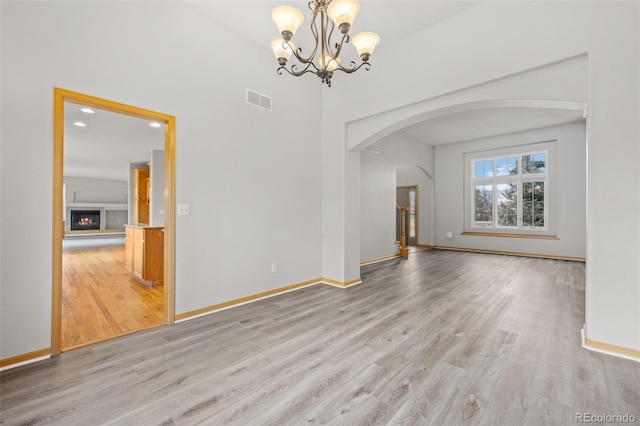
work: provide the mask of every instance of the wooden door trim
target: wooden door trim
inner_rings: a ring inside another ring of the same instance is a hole
[[[56,355],[62,352],[62,239],[64,235],[63,196],[64,132],[64,103],[68,102],[164,123],[164,208],[165,212],[164,239],[164,302],[163,317],[166,324],[175,323],[175,208],[175,117],[170,115],[54,87],[53,100],[53,155],[52,250],[51,354]]]

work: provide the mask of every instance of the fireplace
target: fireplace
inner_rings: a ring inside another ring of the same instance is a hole
[[[71,215],[70,230],[100,230],[100,218],[101,214],[100,210],[71,210]]]

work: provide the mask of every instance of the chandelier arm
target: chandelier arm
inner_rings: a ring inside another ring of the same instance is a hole
[[[295,49],[292,48],[292,52],[295,57],[300,63],[304,64],[308,64],[312,63],[313,55],[309,58],[305,58],[301,56],[302,54],[302,48],[298,47],[299,48]]]
[[[352,61],[351,61],[349,65],[349,67],[345,67],[340,64],[339,63],[337,67],[334,71],[340,70],[341,71],[348,74],[358,71],[360,68],[364,67],[367,71],[371,69],[371,66],[369,62],[362,62],[360,65],[356,66],[356,62]]]
[[[313,50],[308,57],[302,57],[302,49],[300,46],[296,49],[292,48],[292,52],[299,62],[306,64],[312,63],[318,48],[318,39],[319,41],[317,26],[316,22],[317,10],[313,9],[314,1],[310,1],[308,4],[309,8],[313,11],[313,14],[310,26],[311,31],[313,36],[315,40],[315,45]],[[292,47],[291,45],[288,46]]]
[[[329,19],[324,10],[320,10],[320,20],[321,30],[320,39],[321,51],[320,62],[322,69],[326,66],[325,62],[325,58],[328,53],[327,50],[327,39],[328,41],[327,34],[327,23]]]
[[[340,42],[335,44],[336,51],[334,55],[333,54],[334,58],[338,56],[340,56],[339,55],[344,44],[345,43],[349,43],[350,37],[348,33],[346,34],[344,34]]]
[[[282,66],[277,69],[277,73],[281,76],[283,70],[290,74],[291,75],[296,76],[300,76],[307,73],[316,73],[317,69],[313,63],[310,62],[306,64],[306,65],[301,71],[297,71],[297,67],[296,64],[291,65],[291,70],[287,68],[284,66]],[[315,69],[308,69],[312,67]]]
[[[314,49],[313,50],[309,57],[308,57],[306,62],[310,62],[312,63],[314,59],[318,49],[318,41],[319,39],[317,25],[316,21],[317,15],[317,9],[315,9],[312,18],[311,26],[310,24],[311,31],[315,41]]]
[[[332,48],[331,45],[331,41],[333,33],[335,29],[335,24],[330,20],[328,16],[326,16],[326,22],[331,24],[331,27],[329,32],[325,40],[322,41],[326,43],[326,46],[327,54],[331,56],[331,57],[335,59],[339,54],[340,50],[339,47],[336,53],[334,53]],[[336,48],[338,47],[338,43],[336,43]],[[343,40],[344,42],[344,38],[343,36]]]

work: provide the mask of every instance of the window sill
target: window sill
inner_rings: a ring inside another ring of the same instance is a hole
[[[488,232],[470,232],[466,231],[459,234],[461,235],[472,236],[504,237],[511,238],[522,238],[537,239],[556,240],[560,239],[555,235],[543,235],[521,234],[508,233]]]

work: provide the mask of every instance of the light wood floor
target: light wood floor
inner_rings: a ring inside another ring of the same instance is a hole
[[[408,260],[396,259],[362,267],[363,283],[346,289],[317,285],[171,326],[162,327],[64,353],[60,357],[2,372],[1,416],[3,424],[125,425],[176,424],[298,425],[303,424],[351,425],[396,424],[443,425],[575,425],[575,413],[612,414],[630,413],[640,419],[640,363],[588,351],[580,347],[580,329],[584,321],[584,263],[437,250],[413,252]]]
[[[162,324],[163,292],[162,287],[147,287],[133,279],[124,266],[124,246],[67,250],[63,251],[62,310],[62,349],[66,350],[157,326]]]

